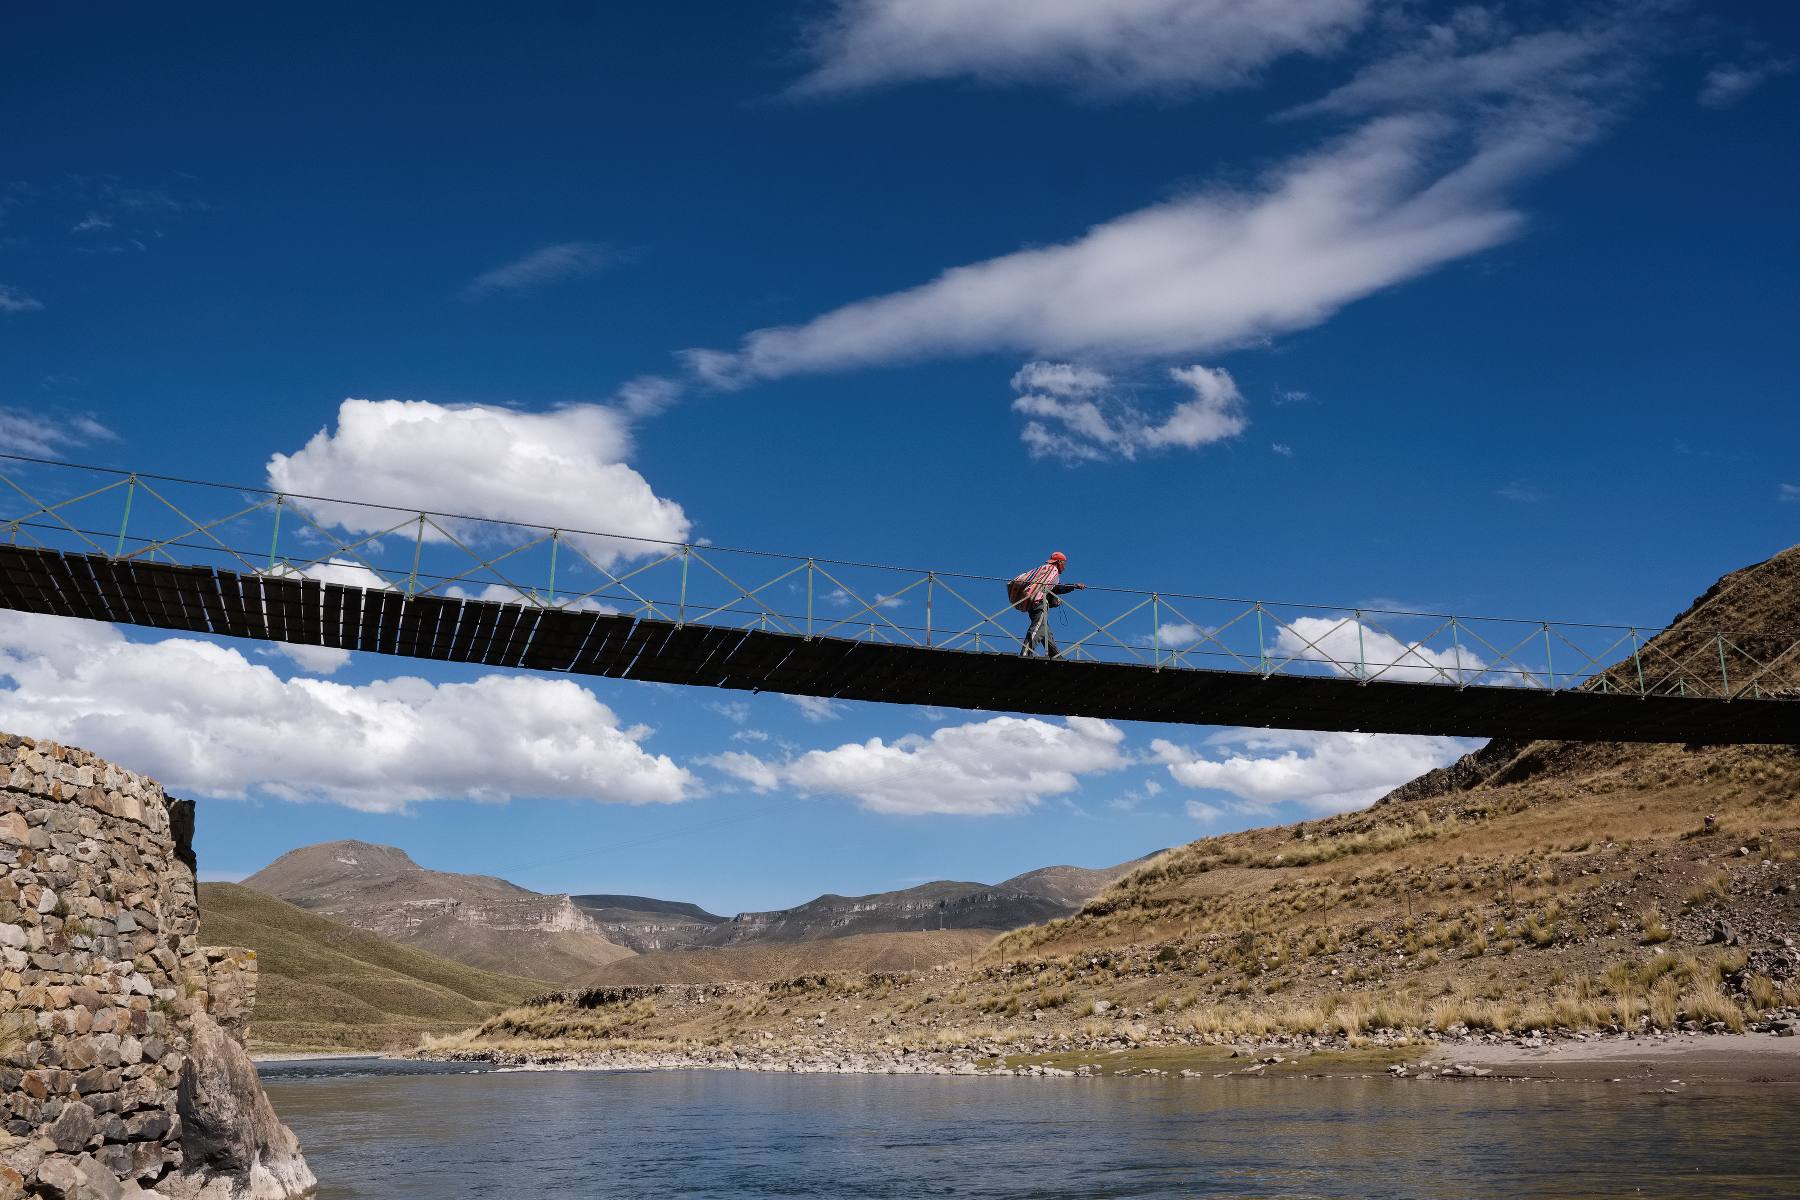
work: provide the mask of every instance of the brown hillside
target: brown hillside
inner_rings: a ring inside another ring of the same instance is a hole
[[[950,929],[902,933],[876,933],[800,943],[769,943],[719,949],[653,952],[614,962],[589,976],[580,985],[586,987],[663,984],[705,984],[738,981],[770,981],[817,973],[876,973],[917,971],[958,960],[966,962],[985,951],[999,930]]]
[[[401,946],[236,884],[200,884],[201,938],[205,943],[249,947],[258,953],[258,993],[249,1033],[253,1049],[333,1048],[384,1049],[415,1046],[422,1034],[444,1032],[482,1019],[543,989],[539,981],[486,973],[409,947]]]
[[[1280,1036],[1310,1047],[1320,1039],[1494,1037],[1508,1031],[1738,1029],[1800,1012],[1800,746],[1689,747],[1543,742],[1495,745],[1399,789],[1371,809],[1318,821],[1207,838],[1173,850],[1134,870],[1070,917],[1006,934],[971,968],[957,964],[904,980],[817,987],[800,1007],[774,987],[765,1003],[724,1007],[669,997],[619,1023],[601,1013],[592,1027],[643,1042],[739,1046],[757,1038],[824,1055],[925,1049],[976,1056],[1085,1052],[1136,1045],[1186,1045],[1238,1035]],[[1721,579],[1657,643],[1673,661],[1731,630],[1735,644],[1769,648],[1800,636],[1800,549]],[[468,1041],[531,1043],[515,1031],[565,1027],[530,1013],[496,1020]],[[1786,657],[1772,677],[1780,687],[1800,684],[1800,663]]]

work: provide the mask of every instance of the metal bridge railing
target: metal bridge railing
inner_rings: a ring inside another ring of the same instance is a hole
[[[288,493],[0,454],[0,537],[11,543],[125,560],[144,559],[263,575],[297,576],[419,595],[472,597],[549,608],[616,612],[673,622],[779,631],[807,638],[838,637],[980,653],[1018,653],[1028,619],[1006,603],[1005,577],[900,567],[651,539]],[[1179,669],[1227,670],[1259,675],[1330,675],[1364,681],[1719,698],[1792,696],[1800,670],[1800,637],[1412,612],[1370,607],[1340,607],[1092,586],[1064,597],[1051,619],[1065,657]]]

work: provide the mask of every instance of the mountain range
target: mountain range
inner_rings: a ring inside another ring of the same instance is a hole
[[[429,870],[416,864],[402,849],[349,839],[293,849],[242,882],[245,886],[403,945],[411,946],[487,971],[568,984],[611,978],[605,968],[633,956],[716,951],[705,958],[664,968],[645,963],[635,973],[766,977],[768,963],[803,961],[804,955],[734,955],[733,950],[946,930],[995,933],[1071,914],[1136,862],[1098,869],[1052,866],[1021,874],[997,884],[940,880],[897,891],[862,896],[823,895],[798,907],[724,917],[693,904],[624,894],[541,894],[496,877]],[[863,941],[835,956],[860,962],[906,961],[909,966],[930,965],[920,959],[925,942],[901,952]],[[922,959],[935,961],[968,953],[969,939],[934,938]]]

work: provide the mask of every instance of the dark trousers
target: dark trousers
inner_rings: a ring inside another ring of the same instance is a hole
[[[1031,656],[1033,646],[1041,641],[1048,656],[1053,658],[1060,657],[1060,651],[1051,632],[1049,621],[1050,606],[1047,599],[1041,599],[1029,608],[1030,623],[1024,644],[1020,652],[1022,656]]]

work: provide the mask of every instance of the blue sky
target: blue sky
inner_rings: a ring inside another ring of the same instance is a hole
[[[287,455],[293,489],[796,552],[1008,575],[1062,548],[1076,578],[1123,586],[1656,624],[1721,574],[1793,543],[1800,507],[1795,404],[1800,19],[1766,4],[1400,5],[1132,0],[1095,6],[847,0],[799,5],[435,6],[428,19],[352,6],[14,13],[0,78],[0,436],[9,450],[257,484]],[[1210,832],[1341,808],[1465,748],[1454,744],[1036,722],[845,703],[811,713],[788,701],[599,681],[582,698],[530,686],[541,727],[481,718],[481,670],[369,658],[310,666],[244,645],[232,661],[140,649],[164,638],[13,620],[0,644],[0,717],[15,731],[81,740],[204,800],[199,849],[209,873],[242,874],[301,842],[352,836],[400,844],[429,866],[500,873],[535,888],[652,893],[735,912],[943,877],[992,880],[1049,862],[1110,863]],[[542,752],[461,769],[433,750],[481,727]],[[191,675],[177,699],[129,688],[141,665]],[[402,751],[343,750],[367,715]],[[309,704],[348,724],[322,735]]]

